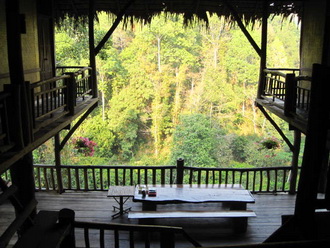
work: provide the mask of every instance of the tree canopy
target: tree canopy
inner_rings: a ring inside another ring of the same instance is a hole
[[[276,136],[275,132],[256,109],[254,101],[256,95],[259,72],[259,57],[238,27],[229,24],[215,16],[210,16],[209,28],[201,27],[183,27],[183,16],[169,17],[161,15],[145,26],[134,23],[130,29],[118,28],[97,57],[98,79],[102,107],[93,113],[77,131],[76,136],[87,137],[97,143],[94,156],[108,163],[113,162],[120,163],[133,162],[147,164],[172,163],[175,158],[182,157],[196,166],[229,166],[233,161],[254,165],[267,164],[263,160],[276,157],[277,151],[264,150],[261,161],[252,159],[258,149],[252,145],[266,137]],[[287,22],[275,17],[269,24],[267,67],[299,68],[299,26],[293,22]],[[84,65],[88,64],[87,27],[82,26],[74,30],[67,23],[66,27],[56,31],[56,56],[58,65]],[[111,25],[105,13],[99,17],[99,22],[96,26],[96,45]],[[253,29],[249,26],[249,31],[256,41],[260,43],[260,28],[256,23]],[[80,164],[89,160],[85,158],[76,161]],[[284,155],[287,151],[283,145],[280,149]],[[285,158],[277,163],[288,163]],[[281,125],[285,125],[281,120],[277,120]],[[70,145],[65,149],[72,150]]]

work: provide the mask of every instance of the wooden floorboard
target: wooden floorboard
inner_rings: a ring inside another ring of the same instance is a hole
[[[155,224],[177,226],[181,226],[194,238],[204,246],[261,243],[281,225],[281,215],[293,214],[295,202],[295,196],[287,194],[255,194],[256,203],[247,205],[248,209],[253,210],[258,217],[249,219],[247,232],[244,234],[235,234],[231,227],[231,221],[227,219],[183,219],[155,220]],[[107,192],[66,192],[60,195],[54,192],[37,192],[38,210],[59,210],[63,208],[69,208],[74,210],[78,221],[85,221],[111,223],[127,223],[138,224],[138,220],[133,219],[129,220],[126,215],[113,220],[110,216],[114,214],[113,209],[113,205],[117,205],[114,199],[107,197]],[[185,209],[192,210],[216,210],[226,207],[217,203],[201,204],[173,204],[160,206],[159,209],[170,209],[181,210]],[[14,217],[14,211],[10,204],[7,203],[0,206],[1,215],[0,218],[0,232],[2,233]],[[124,205],[137,211],[141,210],[141,203],[135,203],[130,200]],[[82,247],[82,243],[83,235],[81,231],[76,232],[77,246]],[[190,244],[178,237],[179,240],[176,247],[191,247]],[[94,233],[95,240],[91,240],[92,247],[99,247],[96,239],[99,235]],[[127,247],[127,236],[124,235],[121,240],[123,247]],[[112,234],[106,234],[106,238],[111,245],[112,243]]]

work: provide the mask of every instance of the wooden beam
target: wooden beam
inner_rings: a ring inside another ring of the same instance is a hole
[[[115,30],[119,24],[127,10],[135,1],[136,0],[129,0],[124,7],[119,13],[116,19],[113,24],[109,30],[105,35],[101,41],[99,43],[95,49],[95,55],[97,55],[103,47]]]
[[[21,35],[21,17],[19,11],[19,0],[6,0],[6,14],[7,36],[8,60],[10,74],[11,84],[16,84],[23,85],[25,81],[24,79],[23,60],[22,56]]]
[[[6,88],[9,89],[12,95],[13,102],[10,104],[11,110],[9,113],[10,118],[9,119],[10,132],[14,142],[17,149],[22,149],[24,146],[22,121],[21,114],[22,114],[21,107],[21,99],[22,92],[24,85],[24,74],[22,53],[21,38],[21,17],[19,11],[19,0],[6,0],[6,16],[7,38],[8,62],[9,69],[10,83]]]
[[[231,13],[234,17],[238,25],[250,43],[260,57],[262,56],[262,51],[253,38],[247,30],[236,10],[227,0],[222,1],[224,2],[227,7],[231,12]]]
[[[62,175],[61,166],[61,160],[60,137],[60,133],[57,133],[54,137],[55,155],[55,162],[57,181],[57,189],[60,194],[64,192],[63,187]]]
[[[61,151],[64,147],[66,143],[73,134],[81,124],[89,115],[97,106],[97,104],[95,104],[84,113],[81,117],[69,131],[60,144],[59,148]]]
[[[330,90],[330,86],[328,83],[328,79],[330,76],[329,68],[318,64],[314,64],[313,67],[311,90],[311,96],[307,130],[305,142],[305,147],[296,201],[295,212],[295,216],[299,223],[299,228],[306,239],[312,238],[315,230],[314,221],[314,217],[317,200],[318,189],[322,164],[327,153],[326,150],[327,137],[329,126],[329,114],[328,93]]]
[[[35,189],[34,176],[33,159],[32,152],[30,152],[24,156],[24,157],[17,161],[11,166],[10,170],[11,174],[12,182],[18,189],[15,195],[17,201],[21,204],[22,208],[19,206],[15,207],[16,215],[17,216],[23,212],[24,212],[31,202],[35,200]],[[31,222],[26,222],[21,228],[22,233],[31,226]],[[34,211],[30,211],[30,217],[33,218],[36,214],[36,208]]]
[[[89,23],[88,21],[89,35],[89,50],[90,66],[92,69],[91,75],[92,85],[92,94],[95,99],[98,95],[97,83],[96,64],[95,52],[94,35],[94,25],[95,5],[95,0],[89,0],[89,13],[88,17]]]
[[[294,147],[290,141],[286,136],[281,129],[262,106],[259,104],[257,104],[258,107],[264,115],[269,122],[273,125],[276,130],[280,135],[289,147],[290,149],[290,151],[294,151]]]
[[[0,238],[0,247],[7,247],[8,244],[17,231],[21,232],[20,231],[21,226],[28,220],[32,223],[30,217],[32,215],[30,214],[34,212],[37,205],[37,201],[34,199],[29,202],[25,208],[15,219],[8,227],[3,233]]]
[[[268,2],[269,1],[265,0],[263,2],[263,10],[262,27],[261,42],[260,61],[259,81],[258,88],[257,97],[260,98],[263,92],[265,85],[264,69],[266,68],[267,60],[267,46],[268,26]]]
[[[296,189],[298,172],[298,168],[299,164],[298,165],[299,160],[299,156],[301,144],[301,133],[299,130],[295,129],[294,132],[294,137],[293,152],[291,164],[292,170],[291,168],[290,181],[290,194],[294,194],[296,193]]]

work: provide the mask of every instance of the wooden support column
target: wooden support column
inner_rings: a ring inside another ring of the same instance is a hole
[[[316,230],[314,223],[314,216],[317,200],[318,190],[322,165],[325,156],[327,156],[326,148],[329,118],[329,112],[328,93],[330,90],[330,86],[327,81],[330,76],[329,69],[325,66],[314,64],[313,67],[313,71],[311,89],[311,97],[306,136],[304,153],[300,177],[295,209],[295,216],[297,221],[297,225],[305,239],[315,238],[313,235]]]
[[[327,210],[330,210],[330,171],[329,167],[330,165],[328,165],[327,178],[325,193],[325,203]]]
[[[15,196],[20,203],[23,208],[15,208],[16,214],[20,214],[23,210],[29,206],[29,204],[35,200],[35,193],[34,172],[33,163],[32,152],[27,154],[22,158],[13,164],[10,169],[12,180],[13,185],[15,185],[18,189]],[[21,231],[23,232],[30,227],[31,223],[27,221],[27,223],[23,225]],[[36,214],[36,208],[30,216],[33,219]]]
[[[300,150],[301,142],[301,133],[299,130],[295,129],[294,131],[294,135],[293,154],[291,164],[290,184],[290,189],[289,193],[291,194],[295,194],[296,192],[297,177],[298,173],[298,168],[299,164],[298,163]]]
[[[90,62],[90,66],[92,69],[91,75],[92,81],[92,93],[94,98],[97,98],[98,96],[97,82],[96,65],[95,51],[94,36],[94,25],[95,5],[95,0],[89,0],[89,21],[88,25],[89,31],[89,52]]]
[[[268,14],[269,16],[268,9],[268,4],[269,4],[267,0],[263,0],[263,10],[262,27],[261,46],[260,63],[259,82],[257,96],[257,98],[261,98],[261,96],[264,90],[265,84],[264,69],[266,68],[267,60],[267,45],[268,25]]]
[[[324,193],[326,192],[328,176],[329,160],[329,148],[327,148],[325,152],[323,157],[323,161],[321,169],[320,176],[318,192],[320,193]]]
[[[64,192],[63,187],[62,175],[61,170],[61,151],[60,138],[60,134],[58,133],[54,136],[55,150],[55,163],[57,179],[57,186],[58,184],[57,190],[60,194]]]
[[[15,120],[9,123],[11,134],[15,143],[17,149],[22,149],[24,146],[23,132],[21,114],[21,96],[23,89],[25,80],[24,79],[23,61],[22,57],[21,36],[21,17],[19,11],[19,0],[6,0],[6,17],[7,37],[8,59],[9,70],[11,85],[10,90],[12,94],[12,99],[15,100],[11,103],[12,109],[9,114],[10,119]]]

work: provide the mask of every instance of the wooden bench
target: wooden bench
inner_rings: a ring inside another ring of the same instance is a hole
[[[232,218],[233,220],[234,228],[235,232],[240,233],[246,232],[247,226],[247,218],[252,217],[256,217],[256,213],[251,210],[229,210],[227,211],[132,211],[128,213],[128,218],[133,219],[137,219],[141,220],[146,219],[182,218]]]

